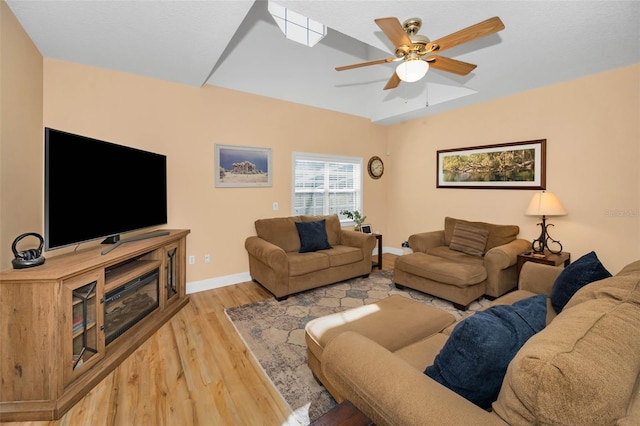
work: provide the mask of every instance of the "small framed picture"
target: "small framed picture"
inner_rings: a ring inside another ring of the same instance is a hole
[[[271,148],[265,148],[225,145],[215,144],[215,187],[272,187],[272,179]]]
[[[362,233],[372,234],[372,226],[369,224],[362,224],[360,229]]]

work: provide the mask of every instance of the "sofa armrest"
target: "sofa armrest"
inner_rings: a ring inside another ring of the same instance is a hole
[[[518,288],[521,290],[526,290],[538,294],[547,294],[547,296],[551,296],[551,291],[556,279],[563,270],[563,266],[555,266],[531,262],[525,262],[522,266],[519,277]]]
[[[341,396],[350,401],[377,425],[460,425],[464,424],[501,425],[506,424],[496,415],[486,411],[428,377],[397,356],[373,341],[355,332],[348,331],[340,334],[331,341],[325,348],[322,355],[322,369],[326,378]]]
[[[288,276],[288,263],[287,256],[284,250],[278,246],[256,236],[251,236],[246,238],[245,243],[245,247],[248,253],[273,269],[277,271],[284,272],[284,276]]]
[[[410,248],[415,252],[421,252],[425,253],[429,248],[437,247],[445,245],[445,238],[444,230],[440,230],[436,231],[432,231],[414,234],[410,236],[408,240]]]
[[[495,247],[486,252],[484,258],[484,263],[487,268],[491,267],[499,269],[505,269],[517,263],[517,256],[531,249],[531,244],[528,240],[520,239],[516,239],[508,243]]]
[[[361,232],[349,230],[341,230],[341,244],[346,246],[359,248],[370,253],[372,252],[376,244],[376,239],[372,234],[368,234]]]

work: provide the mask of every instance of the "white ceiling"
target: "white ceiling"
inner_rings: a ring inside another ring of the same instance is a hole
[[[156,78],[193,86],[213,85],[365,117],[382,124],[391,124],[631,64],[640,62],[640,1],[374,1],[282,0],[278,3],[328,26],[328,35],[312,49],[286,39],[267,11],[266,1],[241,0],[159,1],[96,0],[60,1],[6,0],[9,6],[44,57],[91,65]],[[374,18],[394,16],[401,21],[417,16],[424,21],[420,33],[434,40],[494,16],[499,16],[507,27],[500,32],[448,50],[441,55],[479,65],[472,73],[464,77],[431,69],[423,80],[415,83],[402,83],[395,90],[382,90],[394,70],[394,64],[383,64],[337,72],[334,67],[393,56],[394,47],[375,23]]]

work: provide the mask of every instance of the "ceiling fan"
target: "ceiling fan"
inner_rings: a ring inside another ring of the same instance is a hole
[[[434,55],[445,50],[456,46],[497,32],[505,28],[499,17],[494,17],[458,31],[432,42],[426,36],[418,34],[423,22],[418,18],[410,18],[401,25],[396,17],[374,19],[376,23],[396,47],[395,57],[338,67],[335,69],[339,71],[385,63],[402,61],[385,86],[384,90],[391,89],[397,87],[401,81],[412,82],[417,81],[426,75],[429,67],[461,75],[466,75],[476,68],[476,65],[453,59]]]

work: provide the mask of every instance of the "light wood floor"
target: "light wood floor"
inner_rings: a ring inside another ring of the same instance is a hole
[[[202,425],[282,425],[287,423],[291,411],[253,358],[223,311],[227,308],[238,306],[271,297],[260,285],[248,282],[190,295],[190,302],[59,420],[50,422],[2,423],[10,426],[79,425],[164,425],[179,426]],[[392,269],[396,256],[391,254],[383,254],[383,269]]]

